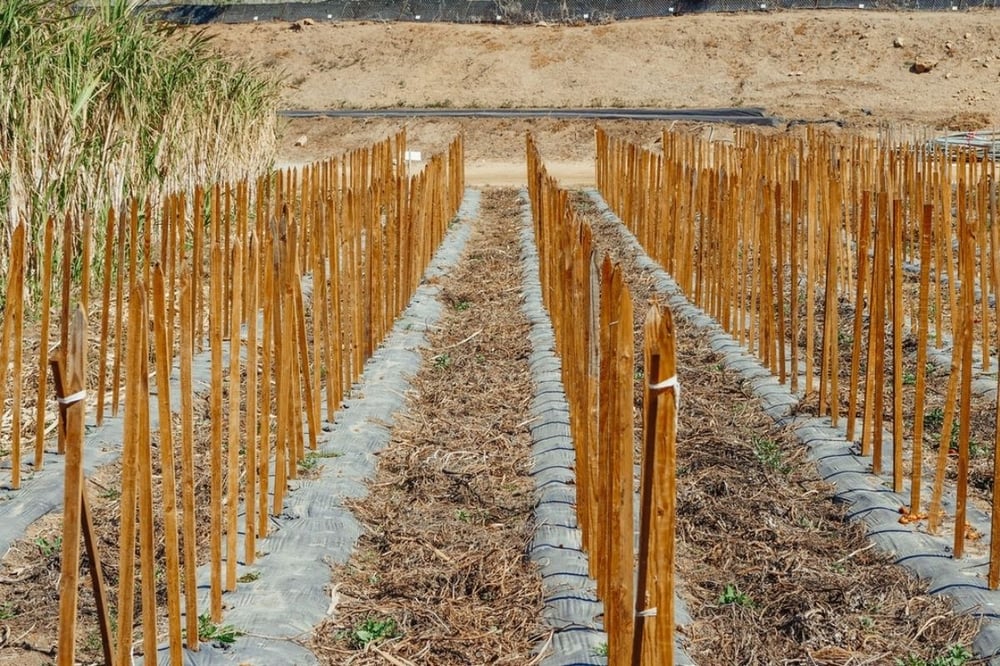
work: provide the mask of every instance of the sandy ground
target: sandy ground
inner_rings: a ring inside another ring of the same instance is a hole
[[[931,131],[983,129],[1000,125],[1000,16],[994,11],[936,13],[798,10],[772,13],[693,15],[591,26],[518,26],[382,23],[319,23],[294,32],[286,22],[209,28],[216,47],[235,56],[249,56],[284,74],[282,106],[298,109],[397,107],[692,107],[759,106],[781,119],[829,122],[869,129],[887,124],[926,128]],[[567,175],[567,184],[591,180],[592,124],[582,121],[411,121],[414,148],[431,149],[459,128],[467,133],[470,183],[499,185],[523,182],[523,132],[530,126],[545,137],[549,155]],[[298,120],[284,125],[280,159],[301,163],[385,136],[397,121]],[[629,131],[657,133],[663,127],[621,122]],[[918,61],[934,65],[928,73],[912,73],[911,66]],[[303,133],[310,140],[303,148],[292,145]]]

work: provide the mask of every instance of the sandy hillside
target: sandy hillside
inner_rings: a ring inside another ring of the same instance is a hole
[[[218,48],[235,55],[247,55],[285,73],[283,103],[287,108],[313,109],[415,106],[489,107],[642,106],[679,107],[758,106],[785,120],[839,121],[850,126],[872,127],[887,122],[938,128],[973,129],[1000,125],[1000,14],[994,11],[935,13],[800,10],[773,13],[698,15],[587,26],[510,26],[396,23],[316,24],[297,31],[285,23],[210,27]],[[299,161],[380,135],[397,123],[297,121],[287,128],[283,159]],[[414,136],[429,146],[460,126],[470,134],[470,161],[516,162],[523,149],[524,123],[439,121]],[[567,162],[588,162],[589,126],[547,121],[554,157]],[[296,150],[290,144],[305,132],[312,145]],[[928,73],[912,73],[911,66],[918,61],[934,66]]]

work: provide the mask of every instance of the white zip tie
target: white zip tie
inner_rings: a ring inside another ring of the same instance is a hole
[[[64,397],[57,398],[57,401],[60,405],[67,406],[86,399],[87,393],[85,389]]]
[[[636,617],[657,617],[657,609],[658,608],[654,607],[649,609],[644,610],[636,612]]]

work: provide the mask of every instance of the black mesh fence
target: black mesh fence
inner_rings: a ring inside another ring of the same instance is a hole
[[[172,4],[162,9],[167,20],[191,23],[224,22],[235,23],[274,20],[368,20],[479,23],[533,23],[538,22],[599,23],[611,21],[676,15],[685,13],[765,11],[779,9],[831,9],[959,11],[974,8],[999,8],[1000,0],[402,0],[342,0],[338,1],[276,3],[236,3]]]

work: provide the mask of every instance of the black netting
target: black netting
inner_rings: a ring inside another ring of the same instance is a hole
[[[165,18],[172,21],[199,23],[214,21],[238,23],[256,20],[299,20],[307,18],[322,20],[441,21],[468,23],[601,22],[701,12],[732,12],[811,8],[936,10],[943,11],[1000,7],[1000,0],[403,0],[342,0],[336,1],[247,4],[175,4],[164,9]]]

